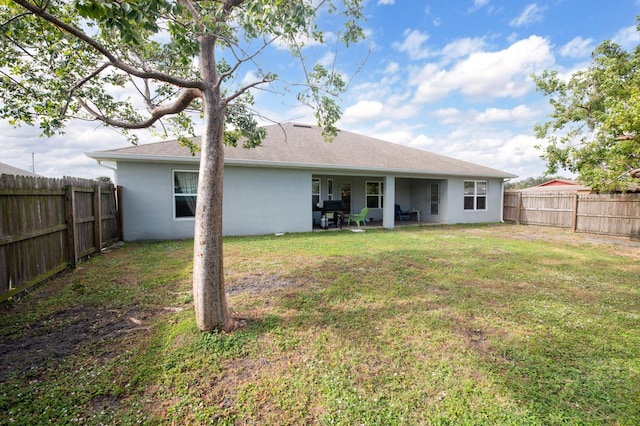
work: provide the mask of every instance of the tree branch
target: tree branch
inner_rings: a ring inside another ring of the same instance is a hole
[[[222,0],[220,1],[224,6],[224,8],[226,12],[230,12],[235,8],[239,6],[245,2],[245,0]]]
[[[233,75],[238,68],[245,62],[253,62],[253,59],[258,56],[270,45],[277,39],[275,38],[269,40],[263,40],[263,46],[256,51],[251,55],[238,46],[236,46],[240,49],[243,56],[239,57],[234,48],[230,42],[231,49],[230,49],[236,60],[236,64],[229,70],[221,74],[217,83],[219,87],[225,79]]]
[[[104,70],[109,67],[110,64],[106,63],[105,63],[79,82],[69,90],[70,93],[74,92],[76,89],[82,86],[94,77],[101,73]]]
[[[171,115],[179,113],[187,109],[193,100],[202,97],[202,92],[198,89],[188,88],[183,91],[173,104],[155,108],[151,113],[151,117],[146,120],[136,123],[130,123],[109,118],[92,109],[88,104],[81,100],[79,100],[80,105],[91,115],[96,119],[110,126],[131,130],[136,129],[142,129],[150,127],[157,121],[167,115]]]
[[[225,104],[228,104],[246,92],[250,89],[258,86],[272,81],[265,76],[260,80],[246,85],[236,91],[231,95],[228,97],[224,99]]]
[[[202,83],[198,81],[188,80],[175,77],[164,73],[153,71],[144,71],[123,62],[117,58],[107,49],[100,43],[77,28],[72,26],[48,13],[44,9],[24,0],[14,0],[14,2],[28,10],[37,16],[84,42],[106,57],[111,65],[127,73],[143,79],[152,79],[164,82],[181,87],[198,89],[202,88]]]
[[[204,32],[204,28],[202,22],[202,18],[201,16],[193,4],[190,0],[178,0],[178,3],[183,5],[186,9],[187,8],[193,17],[194,23],[201,31],[202,32]]]

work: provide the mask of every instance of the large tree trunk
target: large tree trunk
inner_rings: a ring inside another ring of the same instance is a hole
[[[220,330],[231,331],[235,325],[228,308],[224,284],[222,222],[224,154],[223,144],[225,117],[225,109],[220,93],[215,84],[218,78],[214,54],[215,41],[213,37],[203,36],[201,42],[201,73],[206,86],[203,92],[204,118],[204,130],[201,143],[201,153],[195,222],[194,250],[193,291],[197,325],[203,331]]]

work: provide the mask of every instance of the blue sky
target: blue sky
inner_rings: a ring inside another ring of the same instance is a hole
[[[636,16],[640,14],[640,0],[616,0],[608,3],[598,0],[539,0],[534,2],[510,0],[456,0],[442,1],[396,0],[368,0],[366,4],[365,41],[347,50],[338,50],[336,64],[346,77],[353,76],[348,91],[342,98],[343,114],[339,128],[485,165],[516,174],[523,178],[543,175],[545,168],[533,132],[534,123],[544,121],[549,111],[548,100],[535,91],[530,74],[553,69],[566,76],[589,65],[591,52],[603,40],[613,40],[630,50],[640,43],[636,28]],[[112,176],[111,172],[97,166],[84,152],[125,147],[127,142],[115,131],[86,124],[73,124],[64,136],[48,139],[38,138],[38,130],[26,127],[14,129],[6,123],[0,123],[1,161],[30,171],[34,152],[36,173],[54,177],[66,175],[83,177]],[[272,120],[313,123],[311,111],[297,107],[291,99],[261,90],[256,95],[258,109]],[[296,67],[286,51],[275,50],[263,62],[264,68],[274,70],[284,79],[295,79]],[[330,63],[335,55],[330,34],[326,46],[310,46],[304,53]],[[250,69],[240,76],[247,81],[253,77]],[[153,141],[150,136],[142,134],[143,141]],[[322,16],[320,22],[329,22],[330,17]],[[358,69],[366,56],[366,64]]]

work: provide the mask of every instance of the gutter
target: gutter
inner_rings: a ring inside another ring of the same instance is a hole
[[[232,166],[281,168],[309,170],[325,170],[350,174],[357,172],[363,175],[375,173],[380,174],[393,174],[408,177],[422,177],[426,175],[448,177],[472,177],[509,178],[517,176],[511,174],[506,177],[504,173],[499,174],[476,172],[450,172],[439,170],[425,170],[360,166],[341,165],[317,163],[305,163],[241,159],[225,159],[224,164]],[[187,164],[200,163],[200,156],[186,157],[180,156],[142,155],[123,154],[117,153],[91,152],[85,154],[99,162],[107,161],[169,162]]]
[[[103,160],[100,160],[98,159],[96,160],[99,166],[113,171],[117,171],[117,166],[115,166],[109,165],[103,162]]]

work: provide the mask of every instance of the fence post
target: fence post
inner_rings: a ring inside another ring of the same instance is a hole
[[[102,248],[102,224],[101,191],[101,184],[94,185],[94,197],[93,201],[94,219],[94,241],[95,249],[96,253],[100,253]]]
[[[579,196],[577,192],[574,195],[573,211],[572,224],[572,231],[576,233],[577,227],[578,205],[578,200]]]
[[[516,224],[520,225],[520,220],[521,216],[520,216],[522,201],[522,192],[518,191],[517,202],[516,220]]]
[[[75,268],[78,262],[76,225],[75,216],[75,192],[72,185],[65,186],[65,215],[67,227],[67,243],[68,251],[67,258],[71,267]]]
[[[119,234],[119,242],[124,240],[123,234],[124,236],[123,226],[124,228],[123,215],[123,186],[116,186],[117,214],[117,219]]]

